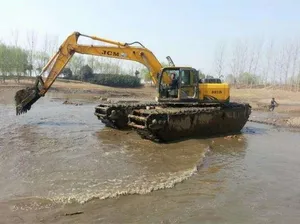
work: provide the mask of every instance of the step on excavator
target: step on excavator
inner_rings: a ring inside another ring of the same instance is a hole
[[[45,95],[64,68],[75,53],[106,57],[134,61],[142,64],[147,67],[157,91],[157,95],[153,101],[147,102],[127,102],[105,103],[98,104],[95,108],[94,115],[103,123],[109,127],[122,130],[130,128],[135,130],[142,138],[158,142],[164,142],[177,140],[181,138],[197,136],[202,137],[231,134],[240,132],[248,120],[251,110],[251,106],[247,103],[242,103],[230,102],[230,89],[228,84],[223,82],[219,79],[199,79],[199,73],[195,68],[182,66],[176,66],[168,55],[169,66],[163,67],[152,52],[139,42],[123,43],[94,36],[85,35],[78,32],[74,32],[66,38],[57,51],[44,67],[41,72],[36,78],[35,86],[17,91],[15,96],[16,110],[17,115],[28,112],[37,100]],[[107,44],[97,45],[83,45],[78,43],[78,38],[81,36]]]

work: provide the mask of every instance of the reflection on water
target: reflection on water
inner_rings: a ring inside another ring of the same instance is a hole
[[[93,114],[94,104],[85,104],[80,106],[64,105],[58,101],[50,102],[43,98],[24,116],[15,117],[14,107],[0,105],[1,120],[0,141],[0,168],[2,172],[0,179],[0,215],[6,223],[18,223],[22,220],[29,222],[63,223],[67,222],[128,223],[200,223],[204,222],[221,223],[261,223],[266,222],[281,223],[284,219],[291,223],[297,223],[299,205],[298,201],[299,171],[299,148],[297,142],[300,134],[286,131],[279,131],[268,126],[248,123],[241,134],[235,136],[201,139],[192,139],[166,144],[158,144],[140,138],[134,131],[117,131],[103,126]],[[82,211],[81,215],[67,216],[63,214]],[[287,214],[284,218],[281,214]]]

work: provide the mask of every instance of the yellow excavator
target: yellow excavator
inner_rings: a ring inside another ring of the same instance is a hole
[[[148,69],[152,79],[158,90],[156,100],[150,103],[126,104],[102,104],[95,107],[95,114],[102,122],[111,127],[121,129],[128,126],[137,129],[148,129],[155,126],[155,133],[145,135],[150,139],[149,135],[154,135],[161,139],[168,139],[156,133],[162,132],[162,127],[170,127],[170,119],[172,114],[187,116],[193,111],[194,114],[199,114],[212,108],[231,108],[235,105],[229,102],[230,96],[228,83],[222,83],[219,79],[213,82],[207,79],[199,79],[199,72],[195,69],[191,67],[175,66],[170,57],[166,57],[172,65],[164,68],[153,53],[139,42],[123,43],[94,36],[85,35],[78,32],[74,32],[63,42],[56,53],[45,66],[37,77],[34,87],[20,90],[15,94],[16,110],[17,115],[27,112],[31,107],[40,97],[44,96],[59,75],[75,53],[99,56],[119,59],[135,61],[145,65]],[[80,36],[110,44],[109,46],[103,45],[86,45],[78,44],[78,40]],[[156,110],[158,118],[154,119],[154,124],[149,126],[153,119],[148,121],[145,117],[151,114],[152,119],[154,116]],[[138,117],[136,113],[140,109],[150,110],[142,112],[144,117]],[[235,104],[236,108],[242,108],[244,113],[245,108],[240,104]],[[49,72],[44,81],[43,76],[49,69]],[[188,133],[195,132],[194,128],[191,127]],[[237,125],[234,129],[240,129],[241,125]],[[189,111],[183,112],[185,107]],[[132,46],[137,43],[140,46]],[[240,124],[244,125],[244,119]]]
[[[198,73],[195,69],[188,67],[176,67],[174,64],[170,67],[163,68],[161,64],[150,50],[146,48],[139,42],[127,43],[123,43],[93,36],[84,35],[78,32],[74,32],[64,41],[57,52],[49,61],[42,70],[40,75],[36,79],[35,88],[19,91],[16,96],[17,110],[17,114],[26,112],[30,109],[32,104],[36,102],[40,97],[45,95],[56,79],[61,73],[64,68],[75,53],[99,56],[120,59],[135,61],[145,65],[149,70],[153,82],[156,86],[161,78],[161,82],[159,94],[156,101],[164,101],[173,100],[181,101],[184,97],[198,101],[199,100],[206,100],[229,101],[229,85],[226,83],[199,83]],[[82,45],[77,43],[80,36],[88,37],[94,40],[100,41],[113,45],[109,46]],[[171,72],[175,74],[175,78],[179,80],[178,85],[172,97],[168,97],[168,86],[172,81],[170,76]],[[44,81],[42,78],[45,72],[52,66],[48,75]],[[141,46],[131,46],[134,44],[138,44]]]

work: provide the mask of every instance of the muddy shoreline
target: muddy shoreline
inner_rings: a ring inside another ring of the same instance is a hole
[[[271,125],[279,127],[296,128],[300,128],[300,102],[296,101],[295,99],[298,95],[292,92],[291,93],[284,91],[285,96],[281,97],[282,93],[281,92],[271,91],[265,93],[261,93],[262,89],[244,90],[231,89],[231,101],[236,102],[246,102],[251,104],[253,113],[250,116],[249,121],[259,123]],[[127,101],[150,101],[154,100],[156,93],[155,88],[150,86],[138,88],[116,88],[83,83],[65,83],[58,81],[51,87],[46,96],[54,100],[58,100],[64,102],[70,102],[71,104],[80,105],[84,103],[89,103],[96,104],[104,101],[108,102]],[[17,84],[13,83],[0,84],[0,104],[14,104],[14,96],[15,92],[25,87],[32,86],[31,82]],[[267,109],[269,102],[268,96],[277,96],[280,105],[272,112]]]
[[[299,129],[300,131],[300,107],[296,104],[290,104],[280,105],[273,110],[275,111],[269,111],[268,108],[269,103],[262,103],[257,100],[257,101],[240,98],[237,97],[234,101],[237,102],[249,102],[252,108],[252,112],[248,120],[248,121],[257,123],[270,125],[278,127],[291,128]]]

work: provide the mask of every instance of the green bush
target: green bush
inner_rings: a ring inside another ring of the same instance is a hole
[[[134,76],[128,75],[109,74],[94,74],[94,77],[88,81],[95,84],[110,86],[113,87],[131,87],[129,88],[137,87],[141,86],[140,79],[140,78]]]

